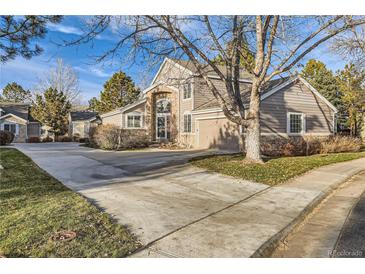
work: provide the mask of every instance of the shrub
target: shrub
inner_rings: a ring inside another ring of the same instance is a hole
[[[43,138],[42,141],[44,143],[49,142],[53,142],[53,139],[51,137],[47,136]]]
[[[79,137],[78,142],[83,143],[89,143],[89,138],[80,138]]]
[[[29,143],[40,143],[40,138],[36,136],[32,137],[29,137],[27,141]]]
[[[93,147],[98,147],[102,149],[107,149],[112,150],[132,148],[139,148],[148,146],[149,140],[146,130],[142,129],[121,129],[113,125],[102,125],[90,129],[90,145]]]
[[[320,153],[325,154],[329,153],[350,152],[355,152],[360,150],[361,148],[361,141],[359,138],[355,138],[347,136],[333,136],[335,137],[331,137],[327,140],[321,144],[321,148]]]
[[[297,136],[299,137],[291,137],[287,138],[283,137],[262,137],[261,150],[264,155],[271,156],[299,156],[312,155],[320,153],[321,143],[323,140],[323,138],[309,136],[303,137]]]
[[[60,136],[59,138],[58,136],[58,141],[61,142],[71,142],[72,140],[72,138],[68,136]]]
[[[72,138],[74,142],[79,142],[80,138],[80,134],[76,133],[75,133]]]
[[[7,145],[13,142],[14,138],[15,137],[13,133],[8,131],[0,130],[0,145]]]

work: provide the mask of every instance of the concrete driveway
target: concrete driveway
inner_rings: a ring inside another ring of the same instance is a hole
[[[211,215],[221,211],[249,198],[253,195],[266,189],[267,185],[249,182],[242,184],[240,180],[195,168],[186,163],[190,158],[209,153],[205,151],[172,151],[146,150],[127,152],[120,152],[104,151],[81,147],[75,143],[48,143],[44,144],[17,144],[16,147],[35,161],[38,165],[67,186],[83,195],[117,219],[120,223],[128,226],[132,232],[139,236],[143,244],[149,244],[168,236],[183,228],[200,221]]]

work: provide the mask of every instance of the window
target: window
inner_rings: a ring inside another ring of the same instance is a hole
[[[188,133],[191,132],[191,114],[184,114],[184,132]]]
[[[4,124],[4,130],[7,131],[11,132],[16,135],[17,134],[16,129],[16,124]]]
[[[141,115],[128,115],[127,118],[127,127],[130,128],[141,128],[142,126],[142,119]]]
[[[161,99],[156,102],[156,112],[159,113],[170,113],[171,111],[171,104],[168,100],[164,99]]]
[[[183,99],[187,99],[191,98],[192,88],[192,84],[190,83],[188,83],[184,85],[183,88]]]
[[[291,134],[302,134],[304,131],[304,114],[300,113],[288,113],[288,133]]]

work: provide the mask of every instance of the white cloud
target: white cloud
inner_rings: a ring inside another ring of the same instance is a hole
[[[68,26],[60,24],[49,23],[48,26],[50,29],[50,30],[59,32],[63,33],[68,34],[82,35],[83,33],[80,29],[72,26]]]
[[[100,68],[96,67],[88,68],[81,67],[79,66],[75,66],[74,69],[80,72],[95,76],[104,78],[109,76],[111,75],[105,72]]]

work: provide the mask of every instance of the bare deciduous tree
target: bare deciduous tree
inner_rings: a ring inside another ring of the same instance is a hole
[[[110,58],[127,58],[120,55],[122,48],[127,47],[131,50],[129,57],[135,60],[137,56],[155,60],[167,56],[188,58],[195,67],[198,74],[202,77],[229,120],[245,128],[246,156],[247,161],[262,162],[260,150],[260,111],[261,93],[265,85],[272,79],[288,73],[295,68],[304,57],[313,50],[330,39],[355,27],[365,24],[365,17],[337,16],[313,16],[299,17],[277,16],[139,16],[123,17],[97,16],[89,25],[89,31],[83,36],[68,45],[88,42],[106,30],[109,25],[119,38],[115,45],[97,58],[98,63]],[[240,87],[241,63],[245,53],[240,52],[243,43],[247,44],[247,48],[254,55],[254,66],[248,64],[243,66],[251,75],[252,83],[250,93],[250,101],[248,105],[243,102]],[[220,91],[208,75],[214,72],[225,84],[225,92]],[[223,70],[211,59],[220,54],[220,59],[225,65]],[[226,46],[229,42],[229,51]]]
[[[69,65],[64,63],[62,59],[57,59],[56,65],[47,72],[44,77],[40,79],[38,84],[36,88],[36,93],[42,93],[47,90],[51,87],[55,89],[59,92],[61,92],[65,95],[67,100],[73,104],[77,104],[80,100],[80,96],[79,81],[78,75],[74,69]]]
[[[365,66],[365,26],[359,26],[359,27],[351,29],[351,32],[344,35],[340,35],[337,37],[332,45],[332,49],[339,54],[347,59],[351,57],[353,62],[360,67]]]

